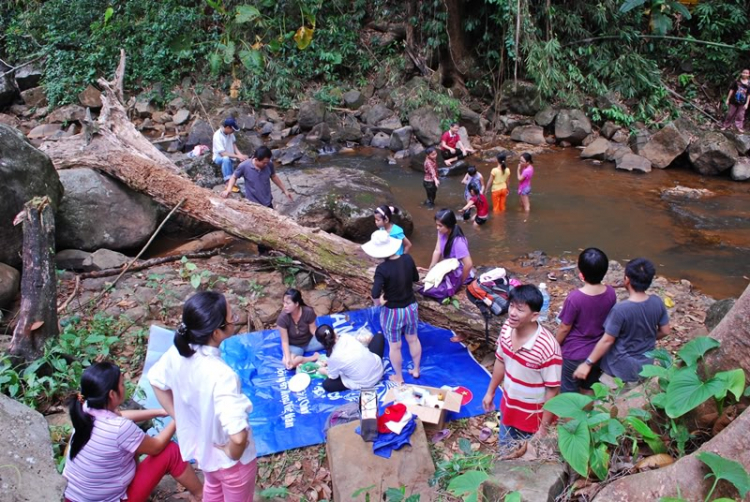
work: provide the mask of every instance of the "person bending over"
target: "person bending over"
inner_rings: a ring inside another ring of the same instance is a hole
[[[338,392],[350,389],[356,390],[376,386],[382,379],[384,371],[382,359],[384,352],[385,339],[381,332],[373,336],[367,347],[363,345],[352,335],[345,334],[341,335],[336,334],[331,326],[324,324],[317,328],[315,336],[319,343],[325,348],[327,359],[322,367],[317,371],[328,376],[322,385],[326,392]]]

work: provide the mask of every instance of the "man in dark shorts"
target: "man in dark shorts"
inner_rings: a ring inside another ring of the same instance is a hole
[[[474,150],[465,146],[461,141],[458,133],[459,129],[459,124],[454,122],[450,125],[450,129],[442,135],[440,145],[439,145],[446,167],[474,152]]]

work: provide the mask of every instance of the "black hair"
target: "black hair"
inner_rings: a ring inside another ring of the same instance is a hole
[[[426,155],[429,155],[435,152],[436,150],[436,148],[431,146],[432,147],[428,147],[425,151]]]
[[[322,324],[316,329],[315,333],[315,337],[320,344],[325,348],[327,357],[331,356],[333,348],[336,342],[336,337],[335,333],[333,329],[330,325],[326,324]]]
[[[388,222],[393,222],[393,216],[401,214],[401,212],[399,208],[392,206],[385,205],[381,205],[376,208],[374,212],[375,214],[380,216],[388,220]]]
[[[502,152],[498,154],[496,158],[498,162],[505,170],[506,166],[507,154],[506,152]]]
[[[470,183],[468,187],[469,192],[472,193],[472,191],[475,195],[479,195],[480,191],[480,187],[478,187],[476,183]]]
[[[652,262],[644,258],[636,258],[628,263],[625,268],[625,275],[630,281],[631,287],[637,292],[645,292],[650,286],[655,274],[655,268]]]
[[[272,157],[272,153],[270,149],[266,146],[260,146],[255,150],[254,157],[255,159],[260,160],[270,159]]]
[[[508,296],[509,304],[525,304],[530,308],[532,312],[540,312],[542,308],[544,300],[541,291],[536,286],[529,284],[525,284],[511,289]]]
[[[467,168],[467,173],[472,176],[477,173],[477,169],[476,167],[472,165]]]
[[[226,326],[227,306],[226,299],[223,294],[212,291],[203,291],[194,295],[186,301],[183,307],[182,321],[177,330],[174,339],[174,344],[182,357],[191,357],[195,352],[189,345],[207,345],[212,335],[216,329],[221,329]]]
[[[527,163],[531,164],[532,162],[532,156],[530,153],[526,152],[525,152],[521,154],[521,156]]]
[[[70,444],[70,459],[73,460],[90,439],[94,424],[94,418],[83,410],[83,402],[87,403],[88,408],[95,409],[107,409],[109,405],[109,397],[110,391],[118,392],[121,372],[118,366],[110,362],[95,363],[84,370],[81,379],[81,388],[80,393],[70,396],[67,401],[70,418],[75,431]]]
[[[453,243],[456,238],[465,238],[460,226],[458,226],[455,214],[451,209],[445,208],[438,211],[435,215],[435,220],[439,222],[451,230],[448,236],[443,252],[443,258],[448,257],[451,251]]]
[[[290,288],[285,291],[284,296],[289,296],[292,302],[297,304],[301,307],[307,306],[303,299],[302,295],[300,291],[294,288]]]
[[[450,125],[450,127],[457,126],[459,126],[459,123],[454,121],[455,122],[451,122]]]
[[[608,256],[598,248],[590,247],[580,253],[578,260],[578,267],[586,282],[593,285],[600,284],[607,272],[608,268]]]

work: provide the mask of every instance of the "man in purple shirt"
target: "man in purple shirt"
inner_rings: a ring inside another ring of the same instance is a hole
[[[597,382],[602,372],[597,364],[585,380],[575,379],[573,374],[578,366],[585,361],[604,333],[604,323],[610,311],[617,301],[613,287],[600,284],[608,269],[608,258],[604,252],[596,248],[587,248],[579,255],[578,266],[580,279],[584,282],[584,286],[571,292],[566,299],[560,317],[561,323],[556,332],[556,339],[561,346],[563,361],[561,392],[578,392],[590,394],[593,383]]]

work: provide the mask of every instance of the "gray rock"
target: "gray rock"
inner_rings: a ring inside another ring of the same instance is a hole
[[[236,119],[238,126],[242,131],[253,130],[257,123],[255,116],[248,114],[240,114]]]
[[[567,141],[573,145],[579,145],[587,135],[592,132],[591,124],[588,118],[582,110],[573,110],[563,109],[558,112],[555,121],[555,135],[558,142]]]
[[[629,132],[623,129],[618,129],[612,136],[610,139],[614,142],[624,144],[628,143],[630,135]]]
[[[410,113],[409,118],[409,124],[413,129],[414,133],[419,141],[424,145],[429,146],[438,144],[442,134],[441,124],[440,119],[431,107],[422,107]]]
[[[734,145],[737,150],[739,155],[747,155],[750,150],[750,135],[746,134],[737,134],[733,132],[729,131],[723,131],[723,133],[726,137],[732,141]]]
[[[85,259],[82,266],[85,271],[95,271],[119,268],[126,264],[130,261],[130,258],[118,252],[107,249],[98,249]]]
[[[389,148],[390,144],[390,136],[387,134],[382,132],[378,132],[373,138],[370,144],[372,147],[379,148]]]
[[[343,98],[344,104],[347,108],[354,110],[359,109],[363,105],[365,101],[365,97],[360,91],[356,90],[351,90],[343,94]]]
[[[653,134],[647,144],[640,149],[639,154],[651,161],[653,167],[660,168],[665,168],[671,164],[674,160],[686,150],[689,144],[688,138],[681,133],[672,123],[669,123],[660,130]]]
[[[65,487],[65,480],[57,471],[54,460],[51,440],[47,423],[40,413],[0,393],[0,428],[3,432],[4,446],[0,451],[0,464],[6,467],[0,471],[0,488],[3,500],[10,502],[33,502],[62,500]]]
[[[212,146],[214,131],[209,123],[204,120],[197,120],[191,125],[184,147],[186,151],[192,150],[197,145],[203,145]]]
[[[290,109],[285,113],[284,118],[284,122],[285,126],[290,127],[294,126],[297,122],[298,118],[298,110],[294,109]]]
[[[20,272],[16,269],[4,263],[0,263],[0,308],[6,308],[16,297],[19,291],[20,283]]]
[[[22,91],[39,86],[43,77],[43,67],[34,63],[27,65],[23,66],[15,71],[15,81],[20,91]]]
[[[541,100],[536,86],[532,82],[518,81],[516,86],[513,80],[508,80],[501,85],[500,94],[500,98],[501,104],[513,113],[529,116],[533,116],[541,110]]]
[[[20,128],[21,122],[19,118],[14,115],[2,113],[0,113],[0,123],[17,129]]]
[[[261,122],[260,124],[259,122],[260,129],[259,134],[262,136],[267,136],[271,134],[274,130],[274,126],[273,123],[269,122]]]
[[[608,150],[609,150],[611,145],[609,141],[605,138],[599,137],[586,147],[581,153],[581,158],[586,159],[593,159],[604,160]]]
[[[30,139],[40,139],[54,136],[62,131],[62,124],[56,123],[52,124],[41,124],[35,127],[28,133],[27,137]]]
[[[652,133],[647,129],[643,128],[637,130],[630,135],[628,140],[628,144],[634,153],[641,155],[644,147],[650,142]]]
[[[502,500],[507,493],[515,491],[519,492],[524,502],[553,502],[564,491],[568,478],[565,464],[561,462],[545,461],[504,460],[495,463],[489,479],[484,482],[480,490],[483,496],[482,500],[494,501]]]
[[[647,159],[633,153],[627,153],[616,160],[616,168],[618,169],[630,171],[639,171],[647,173],[651,171],[651,162]]]
[[[624,155],[632,153],[632,152],[628,146],[622,143],[610,142],[609,146],[603,157],[603,160],[615,162],[624,156]]]
[[[709,332],[713,330],[733,307],[736,301],[734,298],[726,298],[715,302],[707,309],[704,323],[706,328]]]
[[[364,120],[368,125],[375,126],[379,123],[385,119],[390,117],[394,115],[394,111],[380,104],[377,104],[369,110],[364,114]]]
[[[526,117],[522,117],[513,115],[502,115],[496,118],[502,130],[508,132],[512,132],[516,128],[522,126],[529,125],[533,125],[534,122]]]
[[[35,87],[21,92],[21,97],[26,105],[30,107],[35,107],[37,108],[47,106],[47,99],[43,87]]]
[[[372,215],[373,208],[380,204],[396,205],[396,201],[386,181],[362,170],[349,168],[309,168],[303,169],[286,170],[282,177],[285,183],[307,196],[290,201],[273,185],[274,207],[282,214],[289,216],[302,225],[327,231],[357,242],[366,242],[376,229]],[[411,235],[414,226],[411,215],[405,211],[397,222],[404,230],[407,236]]]
[[[593,143],[594,141],[600,137],[598,133],[591,133],[585,137],[581,144],[582,146],[586,147]]]
[[[57,214],[56,237],[57,246],[62,249],[69,248],[87,250],[93,250],[105,247],[111,249],[127,249],[143,245],[156,228],[158,216],[158,206],[150,197],[133,191],[118,181],[90,169],[67,169],[59,172],[60,180],[65,188],[65,193]]]
[[[86,110],[79,105],[69,104],[55,110],[47,116],[46,121],[48,123],[60,123],[81,122],[85,119]]]
[[[289,165],[297,161],[302,158],[305,154],[305,149],[298,145],[292,145],[282,149],[278,156],[274,155],[274,157],[278,159],[279,164],[284,165]]]
[[[179,110],[174,114],[173,118],[173,122],[177,125],[182,125],[186,123],[190,118],[190,114],[189,110],[183,108]]]
[[[394,131],[403,127],[403,125],[398,117],[395,115],[384,119],[377,124],[376,129],[387,134],[390,134]]]
[[[465,127],[469,135],[475,136],[482,134],[481,119],[481,115],[467,107],[462,105],[459,109],[459,122],[461,126]]]
[[[716,132],[708,132],[690,145],[688,152],[690,161],[696,171],[704,175],[717,175],[730,169],[738,161],[738,154],[734,144],[723,135]]]
[[[542,127],[546,127],[551,126],[554,122],[558,112],[552,108],[546,108],[540,111],[534,116],[534,120],[538,125]]]
[[[19,93],[19,90],[10,67],[4,64],[0,60],[0,108],[11,105]]]
[[[90,84],[78,95],[79,103],[84,107],[95,109],[98,109],[102,107],[101,92],[97,88]]]
[[[543,127],[536,125],[526,125],[524,126],[519,126],[513,129],[510,136],[512,140],[534,145],[546,145],[546,140],[544,136],[544,131]]]
[[[332,138],[334,141],[343,142],[352,141],[357,142],[361,140],[363,135],[360,124],[354,115],[346,114],[343,119],[342,124],[333,131],[332,132]]]
[[[305,138],[308,142],[329,142],[331,139],[331,132],[329,126],[324,122],[319,124],[318,124],[309,132]]]
[[[601,129],[601,135],[607,139],[611,139],[616,132],[622,128],[613,122],[607,120]]]
[[[151,99],[140,99],[136,101],[134,108],[136,115],[140,118],[150,118],[152,114],[156,110]]]
[[[168,103],[167,108],[174,113],[183,108],[186,106],[185,100],[181,97],[178,96],[173,99]]]
[[[199,157],[191,157],[183,156],[175,161],[176,165],[182,169],[189,178],[192,181],[197,185],[204,188],[211,188],[217,185],[223,184],[223,178],[220,167],[212,161],[212,156],[210,153]]]
[[[272,108],[267,108],[263,110],[263,111],[268,121],[276,123],[277,122],[282,122],[282,119],[278,111]]]
[[[740,157],[733,167],[732,165],[730,176],[733,180],[738,181],[745,181],[750,179],[750,158],[746,157]]]
[[[407,126],[394,130],[390,138],[389,148],[393,151],[396,152],[407,149],[411,141],[413,130],[411,126]]]
[[[404,160],[410,156],[409,150],[407,148],[406,150],[402,150],[396,151],[393,157],[396,161]]]
[[[371,129],[367,128],[366,129],[364,133],[360,141],[360,142],[362,146],[370,146],[373,138],[374,137],[374,133]]]
[[[300,103],[299,108],[298,125],[303,132],[311,129],[317,124],[325,121],[326,115],[326,108],[325,104],[316,100],[311,100]]]
[[[0,244],[0,261],[14,267],[20,266],[21,262],[20,255],[22,247],[22,225],[12,226],[13,219],[23,208],[25,203],[35,197],[47,195],[56,209],[63,194],[63,187],[59,179],[58,174],[49,158],[30,144],[18,129],[0,124],[0,185]]]
[[[88,259],[91,253],[86,251],[74,249],[66,249],[56,253],[55,260],[56,268],[64,270],[82,271],[84,262]]]
[[[248,133],[246,134],[236,134],[236,145],[239,150],[247,155],[252,156],[255,150],[261,146],[265,145],[263,139],[255,133]],[[213,143],[205,143],[210,146]]]

